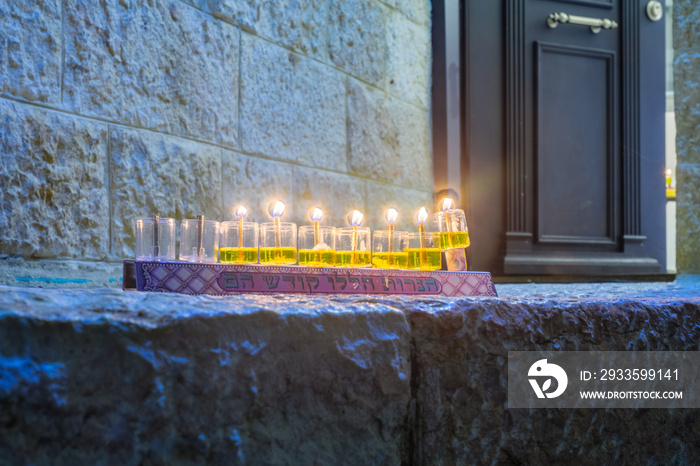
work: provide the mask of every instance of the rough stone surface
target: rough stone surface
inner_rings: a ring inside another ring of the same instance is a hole
[[[349,73],[370,83],[384,87],[387,49],[386,25],[386,13],[380,5],[371,0],[362,0],[350,2],[332,2],[330,10],[329,33],[329,52],[331,61],[337,66],[344,69]]]
[[[366,215],[368,211],[368,206],[365,202],[365,182],[349,176],[325,171],[295,167],[294,172],[294,188],[295,219],[299,225],[310,225],[310,220],[308,215],[311,208],[318,206],[324,210],[323,224],[339,227],[347,226],[346,214],[356,208]]]
[[[666,300],[670,298],[677,299],[700,298],[700,275],[685,274],[676,276],[675,280],[671,282],[619,282],[597,283],[546,283],[496,284],[499,297],[536,302],[541,302],[551,300],[583,301],[588,300],[606,300],[614,302],[621,300],[646,300],[655,299]]]
[[[314,61],[242,32],[241,85],[241,131],[242,147],[245,152],[265,155],[286,160],[292,160],[303,165],[340,170],[346,169],[346,133],[345,88],[343,75]]]
[[[397,12],[393,12],[389,17],[387,25],[387,48],[388,52],[387,65],[387,90],[394,95],[427,109],[430,105],[431,41],[430,28],[416,25]]]
[[[105,259],[109,245],[108,223],[109,219],[106,179],[107,169],[107,125],[35,107],[5,101],[0,103],[0,177],[0,253],[21,255],[27,258],[64,258]]]
[[[677,194],[677,268],[685,272],[700,272],[700,164],[679,163],[676,168],[676,173],[678,185]]]
[[[49,0],[41,2],[18,2],[10,0],[1,0],[0,5],[0,93],[5,93],[31,101],[39,101],[49,103],[60,103],[62,30],[61,17],[61,0]]]
[[[222,156],[221,149],[192,141],[170,137],[146,131],[117,128],[110,128],[110,154],[111,162],[110,185],[112,217],[112,255],[119,259],[132,259],[134,255],[134,237],[135,219],[142,217],[148,217],[156,213],[163,217],[171,217],[176,219],[195,218],[199,213],[212,220],[222,220]]]
[[[570,350],[697,351],[700,338],[700,276],[685,276],[670,283],[542,284],[496,285],[501,298],[244,295],[217,297],[94,290],[44,290],[0,286],[0,456],[9,464],[445,464],[691,464],[700,463],[698,410],[506,409],[508,350]]]
[[[674,61],[674,91],[676,127],[676,149],[678,161],[691,163],[700,164],[700,49],[693,51],[688,51],[677,54]]]
[[[28,261],[20,257],[9,257],[5,255],[0,255],[0,285],[46,288],[122,288],[123,278],[123,263],[92,262],[73,260],[40,260]]]
[[[674,19],[673,32],[673,49],[680,50],[691,48],[700,48],[700,11],[696,0],[673,0]]]
[[[327,60],[328,52],[326,35],[328,28],[328,2],[311,0],[278,0],[274,1],[260,0],[208,0],[209,7],[215,16],[239,26],[246,31],[252,32],[267,39],[323,61]]]
[[[385,4],[400,11],[401,12],[414,22],[429,28],[431,16],[430,0],[380,0]]]
[[[416,399],[415,439],[421,447],[413,452],[415,464],[437,465],[460,464],[693,464],[700,462],[697,438],[700,433],[700,414],[695,410],[565,409],[507,409],[507,352],[535,350],[565,351],[612,350],[661,351],[668,350],[697,351],[700,338],[700,299],[679,300],[670,298],[665,300],[581,300],[575,299],[547,300],[461,299],[446,301],[417,302],[403,308],[411,321],[413,348],[413,383]]]
[[[388,208],[393,207],[400,213],[396,223],[396,229],[407,231],[417,231],[416,215],[421,206],[425,206],[430,213],[433,202],[433,196],[431,191],[423,191],[367,181],[367,205],[371,206],[367,216],[367,225],[373,229],[383,229],[387,228],[385,216]]]
[[[293,184],[293,166],[284,163],[245,156],[231,151],[225,151],[223,165],[223,185],[224,205],[223,220],[234,220],[236,206],[243,204],[248,208],[247,220],[262,223],[272,221],[268,211],[269,204],[277,200],[283,200],[286,205],[283,221],[290,221],[294,211]]]
[[[350,79],[348,109],[349,120],[348,137],[350,146],[349,161],[351,173],[411,187],[428,188],[432,187],[432,172],[431,153],[429,145],[429,119],[428,112],[389,96],[382,92]]]
[[[239,30],[189,6],[176,1],[162,0],[100,1],[98,6],[91,0],[68,0],[64,8],[65,51],[64,105],[72,111],[173,134],[194,137],[233,147],[237,147],[238,107]]]
[[[406,461],[404,443],[411,374],[408,324],[403,314],[392,307],[364,299],[246,296],[220,298],[110,291],[66,291],[0,288],[0,456],[11,464],[64,465],[87,464],[349,464],[400,464]]]

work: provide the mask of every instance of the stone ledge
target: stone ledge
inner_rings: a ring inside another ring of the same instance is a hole
[[[399,464],[402,460],[405,417],[410,395],[409,330],[404,314],[389,306],[355,300],[290,298],[282,296],[240,296],[233,299],[121,292],[114,290],[86,291],[0,288],[0,458],[16,458],[19,464],[140,464],[152,462],[163,464],[332,464],[340,461],[350,464]]]
[[[586,295],[601,285],[499,285],[499,294],[515,298],[471,299],[353,296],[295,297],[280,295],[212,297],[95,290],[43,290],[0,286],[0,457],[17,457],[18,464],[155,463],[440,464],[576,462],[587,464],[656,462],[687,464],[700,462],[700,453],[694,446],[700,431],[698,410],[507,410],[507,350],[697,350],[700,339],[700,276],[665,284],[606,284],[596,300]]]

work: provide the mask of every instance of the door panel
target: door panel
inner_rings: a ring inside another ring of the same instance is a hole
[[[592,243],[611,244],[615,242],[614,213],[617,200],[615,173],[616,142],[614,53],[609,51],[536,42],[537,70],[537,107],[536,111],[537,143],[536,147],[537,183],[538,241],[542,243]]]

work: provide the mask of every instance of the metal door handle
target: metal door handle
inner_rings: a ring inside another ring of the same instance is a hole
[[[558,23],[567,23],[588,26],[590,27],[592,32],[596,34],[600,32],[601,28],[606,29],[614,29],[618,27],[618,23],[613,20],[605,19],[591,18],[571,15],[564,13],[551,13],[547,19],[547,23],[550,28],[554,28],[557,27]]]

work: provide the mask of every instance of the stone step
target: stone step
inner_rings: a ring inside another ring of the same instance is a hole
[[[700,297],[607,298],[553,296],[553,290],[512,298],[464,298],[426,297],[245,295],[221,297],[99,290],[50,290],[0,286],[0,454],[3,464],[442,464],[583,462],[588,464],[658,462],[699,463],[697,410],[506,409],[508,350],[697,350],[700,337]],[[678,295],[691,294],[694,285],[678,288]],[[515,285],[503,285],[505,293],[515,294]]]

